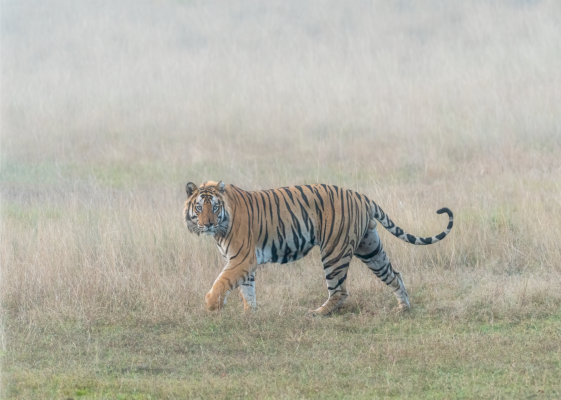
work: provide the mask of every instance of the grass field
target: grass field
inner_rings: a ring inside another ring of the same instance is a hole
[[[561,5],[548,1],[400,2],[243,2],[239,3],[166,1],[81,3],[58,0],[54,2],[2,2],[2,40],[1,237],[1,398],[96,398],[119,399],[200,398],[435,398],[552,399],[561,397],[561,30]],[[224,264],[211,238],[190,235],[182,219],[185,183],[219,180],[250,190],[309,183],[331,183],[361,192],[373,199],[406,231],[422,236],[439,233],[448,221],[434,212],[445,205],[455,212],[455,226],[449,237],[434,246],[418,247],[405,244],[380,228],[380,235],[394,267],[403,274],[413,308],[407,314],[395,314],[395,296],[361,263],[353,260],[348,277],[349,300],[335,316],[315,319],[306,314],[326,301],[327,292],[318,251],[295,264],[266,266],[256,273],[258,310],[248,315],[234,293],[221,313],[207,313],[203,299]]]

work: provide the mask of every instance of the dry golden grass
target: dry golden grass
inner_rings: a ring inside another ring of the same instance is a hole
[[[561,30],[561,7],[553,2],[392,3],[288,2],[264,5],[257,1],[233,5],[211,2],[104,3],[95,7],[68,1],[47,4],[4,4],[2,16],[2,234],[0,238],[3,396],[20,398],[75,396],[106,398],[236,398],[371,397],[498,398],[561,395],[561,245]],[[338,315],[321,321],[307,318],[305,312],[320,305],[328,296],[317,251],[296,264],[267,266],[257,272],[258,313],[246,316],[234,295],[223,314],[211,315],[204,310],[204,297],[223,264],[211,239],[188,234],[181,217],[186,181],[222,180],[249,190],[316,182],[335,184],[362,192],[377,202],[399,226],[419,236],[440,232],[447,221],[433,212],[443,206],[453,209],[456,218],[452,234],[444,242],[423,248],[404,244],[382,230],[380,234],[394,266],[402,273],[411,298],[412,312],[402,317],[391,314],[395,298],[359,261],[353,261],[348,280],[351,297]]]

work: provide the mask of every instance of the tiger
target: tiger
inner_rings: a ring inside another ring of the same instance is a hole
[[[269,263],[290,263],[305,257],[315,246],[319,246],[329,297],[322,306],[310,312],[313,316],[327,316],[340,308],[349,295],[345,283],[350,262],[354,255],[367,265],[371,271],[392,290],[398,302],[397,311],[406,311],[410,309],[410,300],[401,275],[393,268],[383,247],[377,229],[378,222],[393,235],[407,243],[418,245],[434,244],[444,239],[450,232],[453,226],[453,212],[446,207],[438,210],[437,214],[447,213],[449,220],[446,229],[438,235],[430,237],[419,237],[409,234],[395,224],[379,206],[365,195],[333,185],[314,184],[255,191],[246,191],[234,185],[211,181],[207,181],[198,187],[192,182],[187,183],[183,216],[189,231],[193,233],[212,236],[226,264],[205,297],[207,310],[220,310],[225,306],[228,294],[239,286],[245,310],[256,310],[255,278],[257,266]]]

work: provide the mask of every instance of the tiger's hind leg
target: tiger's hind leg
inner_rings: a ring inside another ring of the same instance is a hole
[[[257,309],[256,297],[255,290],[255,271],[249,275],[248,279],[239,286],[239,289],[243,299],[244,305],[244,310],[249,311],[253,311]]]
[[[327,255],[322,255],[322,261],[326,278],[329,297],[327,301],[319,308],[311,312],[313,316],[328,316],[339,308],[340,308],[348,296],[345,284],[347,276],[348,269],[352,256],[331,254]]]
[[[371,221],[369,228],[360,243],[354,255],[366,264],[374,273],[374,274],[390,287],[391,287],[398,302],[398,309],[403,312],[410,308],[409,298],[400,273],[394,270],[382,246],[380,238],[376,229],[376,223]]]

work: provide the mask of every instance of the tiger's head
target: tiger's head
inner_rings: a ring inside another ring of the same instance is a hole
[[[194,233],[215,236],[225,236],[228,230],[229,216],[225,196],[225,184],[221,181],[217,183],[210,181],[204,183],[198,188],[194,183],[190,182],[186,185],[186,191],[188,199],[185,203],[184,216],[188,229]]]

